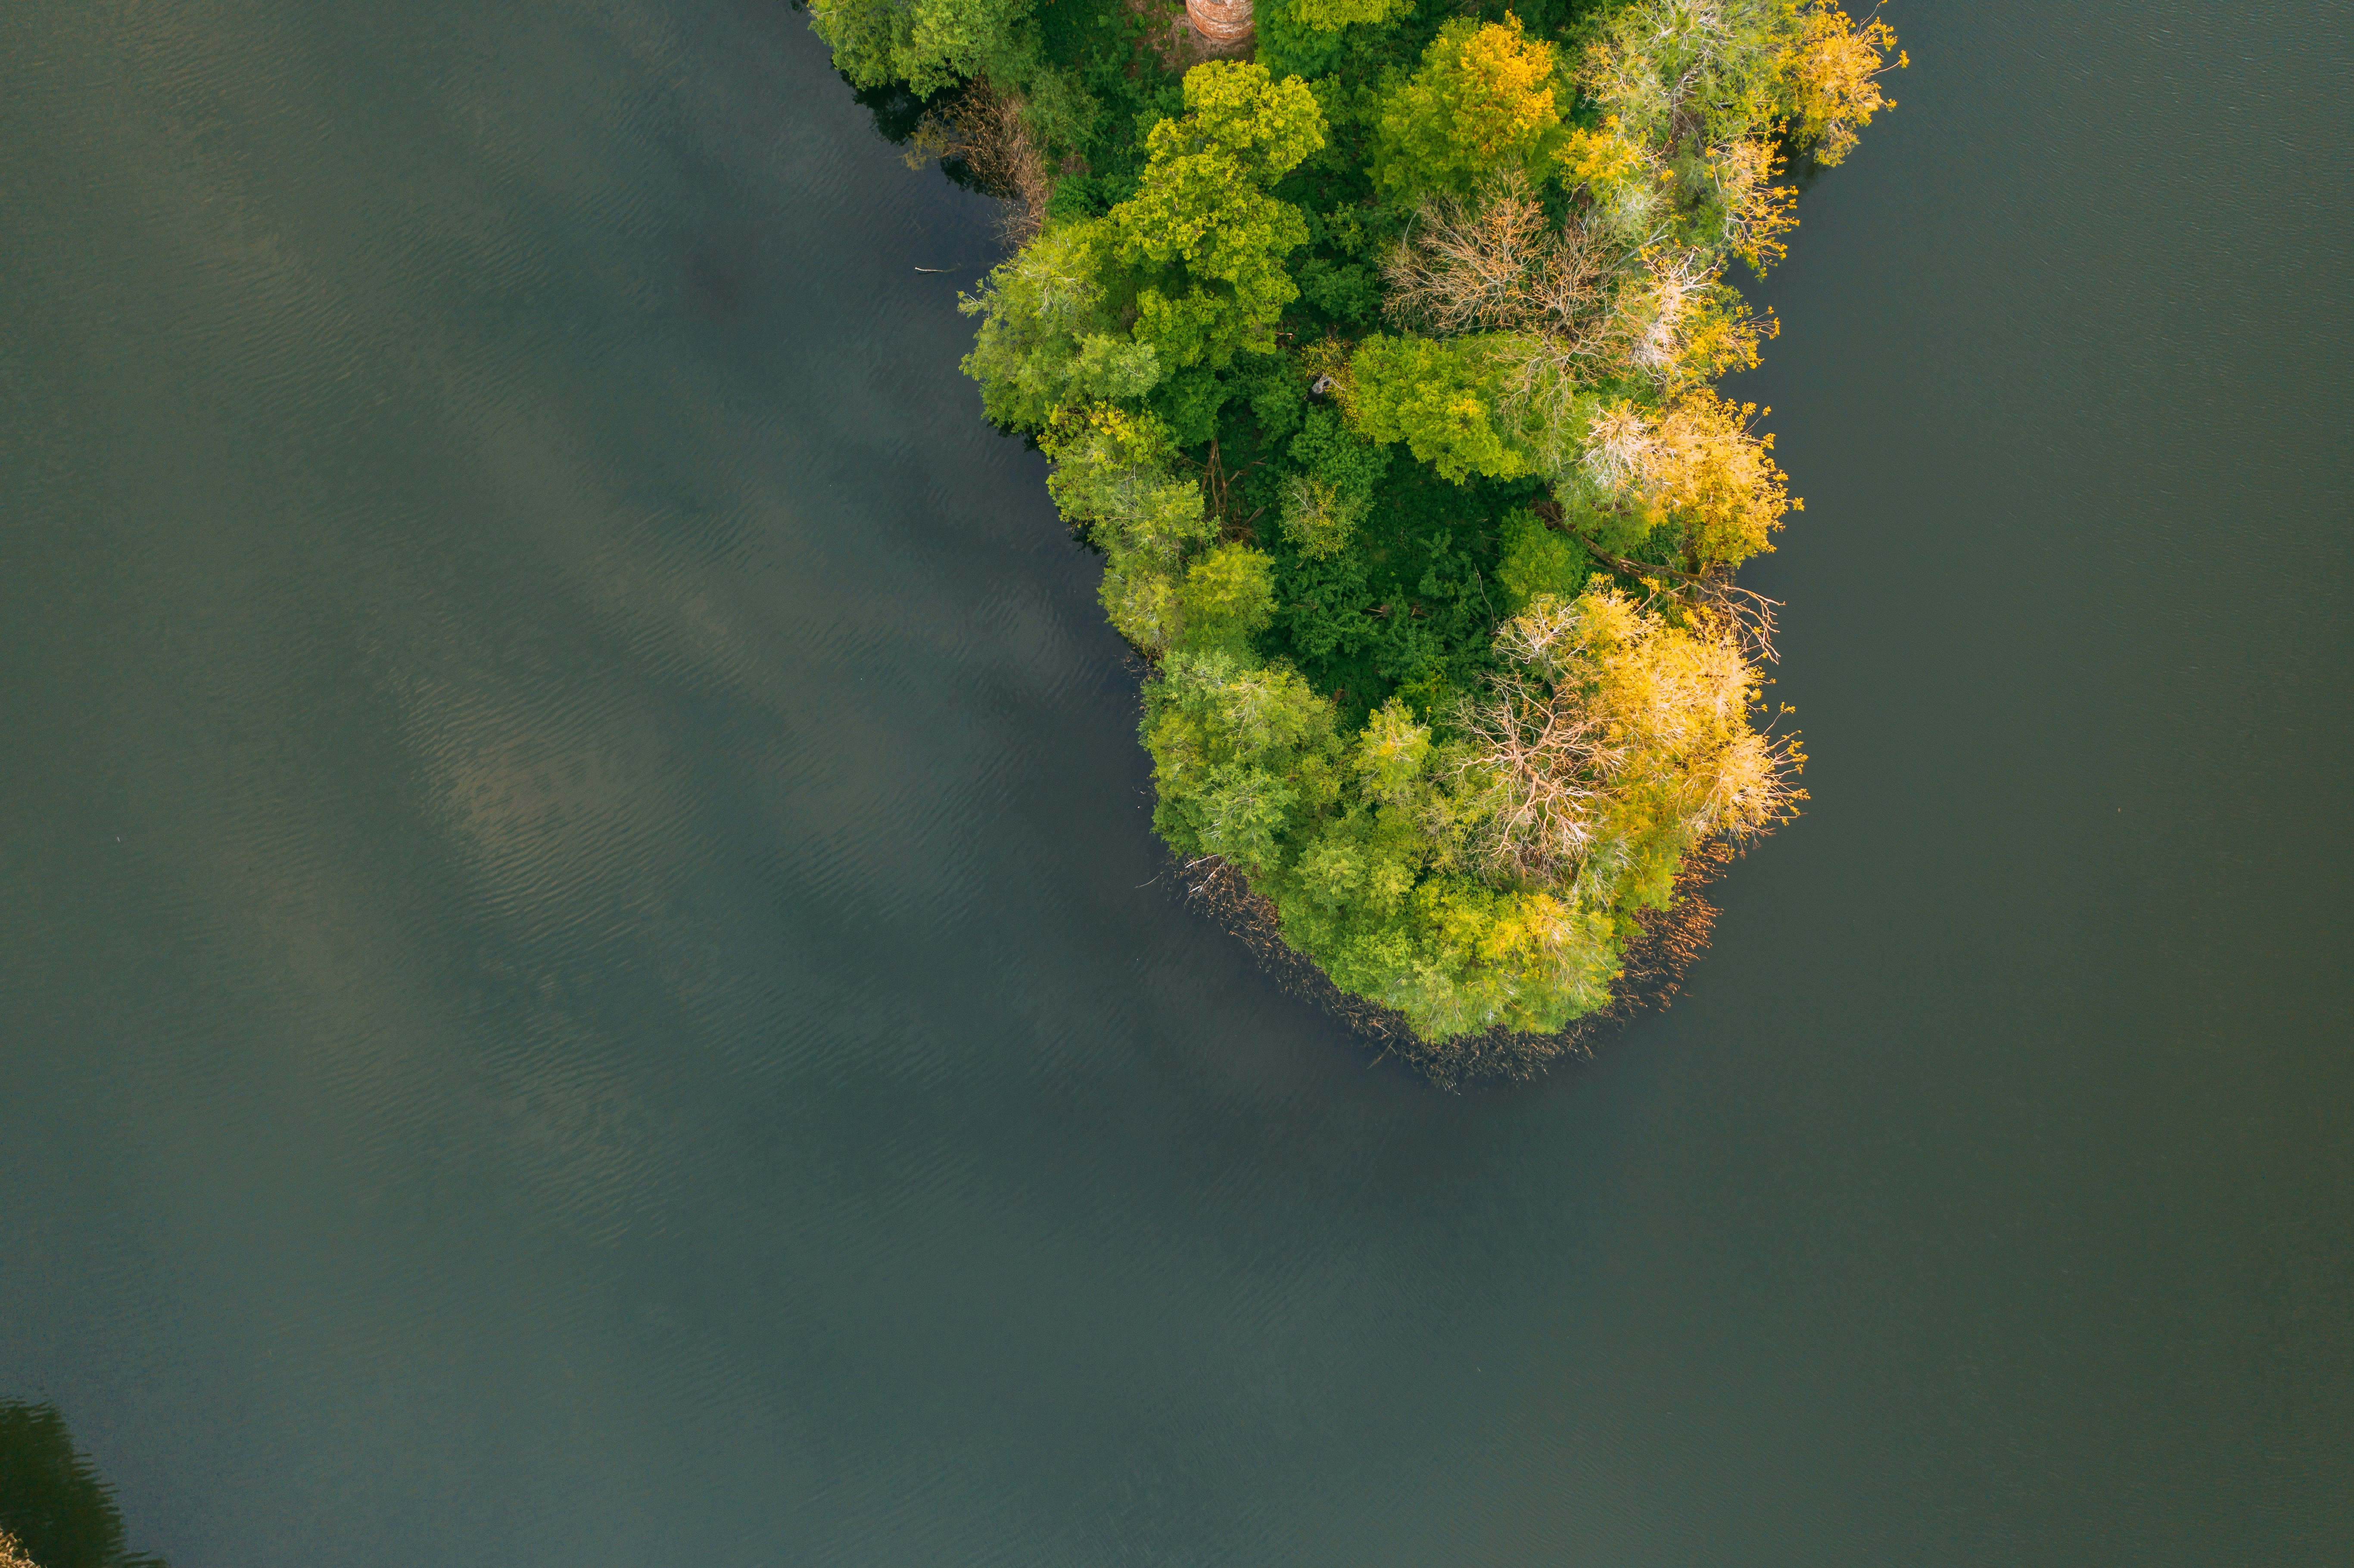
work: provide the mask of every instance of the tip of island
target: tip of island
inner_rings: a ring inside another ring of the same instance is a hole
[[[1297,980],[1440,1078],[1528,1071],[1575,1044],[1580,1026],[1669,991],[1708,929],[1696,889],[1738,846],[1796,813],[1804,756],[1787,710],[1764,698],[1778,605],[1734,580],[1798,508],[1755,406],[1724,397],[1719,378],[1753,366],[1777,328],[1727,278],[1774,265],[1796,221],[1797,183],[1848,156],[1904,58],[1876,10],[1860,23],[1829,0],[1578,0],[1479,9],[1405,0],[811,0],[811,20],[852,84],[899,104],[912,153],[1003,200],[1010,255],[965,299],[985,418],[1046,452],[1052,499],[1078,538],[1103,556],[1102,609],[1145,664],[1141,737],[1153,760],[1154,826],[1202,896]]]

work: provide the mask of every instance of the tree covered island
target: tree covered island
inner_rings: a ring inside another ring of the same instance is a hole
[[[1732,580],[1797,508],[1754,408],[1714,389],[1775,332],[1725,280],[1728,265],[1770,266],[1795,218],[1786,167],[1836,164],[1879,109],[1894,34],[1826,0],[1194,0],[1218,18],[1189,33],[1171,0],[811,0],[814,24],[851,81],[925,111],[917,141],[1009,200],[1017,250],[964,304],[979,329],[968,361],[991,420],[1038,441],[1063,517],[1106,558],[1100,599],[1112,624],[1150,665],[1141,736],[1154,760],[1157,830],[1187,863],[1239,874],[1290,946],[1347,992],[1400,1014],[1442,1073],[1481,1057],[1480,1039],[1549,1035],[1608,1004],[1647,912],[1667,909],[1691,859],[1788,817],[1802,754],[1762,698],[1772,607]]]

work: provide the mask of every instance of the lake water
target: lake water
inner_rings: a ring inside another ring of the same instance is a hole
[[[2342,6],[1903,5],[1902,107],[1806,197],[1791,258],[1762,290],[1787,329],[1753,377],[1807,509],[1749,580],[1788,602],[1777,686],[1808,736],[1810,810],[1720,883],[1717,936],[1680,999],[1538,1082],[1445,1094],[1370,1053],[1176,899],[1150,832],[1133,680],[1025,450],[981,424],[953,295],[995,257],[990,205],[900,163],[783,3],[101,0],[0,14],[0,1397],[53,1402],[119,1494],[133,1544],[186,1568],[390,1564],[2343,1564],[2354,1543],[2354,965],[2349,965],[2349,140]]]

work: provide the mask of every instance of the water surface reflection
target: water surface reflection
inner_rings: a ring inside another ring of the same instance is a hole
[[[131,1552],[126,1546],[124,1523],[111,1488],[103,1481],[87,1456],[76,1449],[64,1417],[54,1405],[0,1399],[0,1568],[168,1568],[163,1557]]]

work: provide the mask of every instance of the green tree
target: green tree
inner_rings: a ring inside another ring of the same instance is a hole
[[[1172,471],[1174,452],[1166,428],[1152,417],[1100,404],[1059,419],[1040,439],[1052,461],[1047,487],[1065,518],[1107,553],[1101,599],[1113,624],[1129,641],[1149,653],[1161,653],[1174,643],[1183,627],[1182,558],[1190,547],[1208,542],[1215,533],[1215,522],[1207,514],[1198,482]]]
[[[1573,537],[1549,528],[1531,512],[1518,508],[1504,518],[1499,528],[1500,553],[1497,575],[1511,609],[1517,613],[1541,594],[1574,598],[1596,568],[1589,552]]]
[[[1276,901],[1285,939],[1317,961],[1339,986],[1400,1010],[1423,1039],[1442,1042],[1500,1025],[1544,1033],[1606,1002],[1623,938],[1611,913],[1552,891],[1490,886],[1468,876],[1430,869],[1430,844],[1410,811],[1382,804],[1332,815],[1320,822],[1284,875],[1254,879]]]
[[[1276,81],[1257,63],[1209,62],[1188,71],[1183,82],[1184,116],[1158,122],[1146,138],[1148,159],[1137,193],[1108,214],[1119,260],[1138,270],[1136,337],[1155,346],[1163,367],[1225,366],[1239,351],[1272,353],[1276,323],[1299,291],[1284,268],[1284,258],[1310,239],[1306,218],[1297,207],[1270,195],[1273,185],[1324,143],[1325,126],[1314,96],[1297,77]]]
[[[1366,726],[1360,733],[1352,759],[1354,769],[1368,798],[1392,804],[1405,804],[1413,800],[1428,772],[1434,754],[1429,728],[1416,722],[1405,704],[1394,698],[1369,716]]]
[[[1303,470],[1287,483],[1281,499],[1280,529],[1302,555],[1311,559],[1329,559],[1343,550],[1371,507],[1390,460],[1387,450],[1354,431],[1333,410],[1310,409],[1302,430],[1289,443],[1289,456]]]
[[[46,1568],[165,1568],[162,1558],[128,1552],[123,1520],[109,1488],[75,1446],[62,1414],[52,1405],[0,1400],[0,1543],[12,1542],[16,1557]],[[7,1551],[0,1548],[0,1566],[10,1563]]]
[[[1247,654],[1250,639],[1271,621],[1275,607],[1270,558],[1263,553],[1238,543],[1219,545],[1191,560],[1177,597],[1183,646],[1192,650],[1223,649],[1239,658]]]
[[[1501,371],[1490,344],[1480,337],[1443,340],[1377,334],[1360,343],[1351,359],[1346,408],[1352,427],[1373,441],[1405,441],[1415,459],[1429,463],[1446,478],[1461,484],[1474,472],[1494,479],[1514,479],[1533,471],[1531,458],[1499,428],[1492,415],[1503,394]]]
[[[1161,379],[1161,366],[1152,344],[1136,341],[1120,329],[1104,284],[1109,230],[1100,221],[1057,225],[991,272],[979,295],[960,298],[960,310],[983,317],[973,349],[961,363],[965,372],[981,383],[984,412],[1004,428],[1036,431],[1047,426],[1060,410],[1099,401],[1128,400],[1144,396]]]
[[[982,74],[992,58],[1009,50],[1015,27],[1029,16],[1034,0],[810,0],[811,26],[832,48],[836,67],[857,86],[868,89],[896,80],[906,82],[917,96],[927,96],[960,79]]]
[[[1066,521],[1084,526],[1099,547],[1145,556],[1172,570],[1187,546],[1205,542],[1215,532],[1196,482],[1171,471],[1175,454],[1165,428],[1151,417],[1098,404],[1056,423],[1040,443],[1052,461],[1047,486]]]
[[[1656,147],[1681,146],[1689,151],[1750,138],[1776,117],[1785,96],[1782,63],[1799,29],[1796,0],[1636,0],[1617,14],[1587,49],[1578,72],[1582,87],[1617,122],[1616,131]]]
[[[1197,654],[1180,651],[1165,661],[1161,678],[1148,684],[1142,736],[1155,763],[1155,829],[1183,854],[1219,854],[1249,874],[1278,873],[1301,832],[1338,800],[1341,787],[1341,749],[1330,702],[1318,696],[1295,672],[1278,666],[1251,669],[1223,650]]]
[[[1292,0],[1289,16],[1300,24],[1320,32],[1333,32],[1352,24],[1376,24],[1395,20],[1412,12],[1414,0]]]

